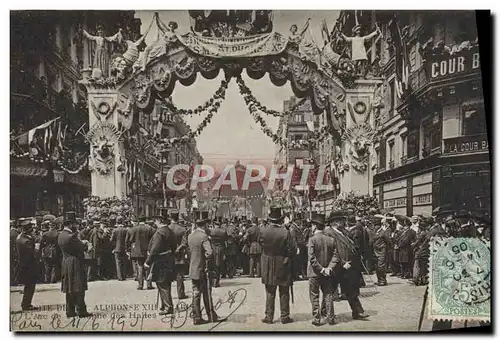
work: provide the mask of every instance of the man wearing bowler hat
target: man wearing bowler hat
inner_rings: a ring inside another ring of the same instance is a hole
[[[320,289],[323,294],[325,305],[328,324],[333,325],[334,321],[333,290],[331,277],[336,269],[337,265],[341,262],[337,252],[335,241],[333,238],[324,234],[325,220],[325,216],[316,212],[312,212],[311,220],[313,235],[308,242],[308,259],[307,276],[309,279],[309,291],[312,307],[313,319],[312,324],[316,326],[320,326],[321,315],[320,311],[319,296]]]
[[[87,311],[85,301],[85,292],[88,288],[84,264],[84,251],[88,250],[88,245],[84,243],[78,238],[75,212],[67,212],[64,221],[64,228],[60,233],[58,239],[58,244],[62,252],[63,256],[61,271],[61,289],[66,295],[66,315],[68,318],[77,316],[82,317],[92,316]]]
[[[127,245],[129,245],[131,249],[131,257],[136,268],[138,285],[137,290],[144,290],[144,280],[148,278],[148,271],[144,269],[143,265],[145,262],[147,255],[147,250],[154,231],[151,227],[145,224],[146,217],[140,217],[137,219],[139,223],[130,230],[127,236]],[[153,289],[152,283],[150,280],[146,280],[148,290]]]
[[[184,278],[184,274],[188,249],[188,243],[187,239],[189,232],[189,230],[179,224],[179,211],[174,209],[170,211],[170,228],[172,231],[176,240],[175,260],[175,264],[174,268],[175,272],[177,289],[178,299],[185,299],[188,297],[185,293]],[[162,216],[166,216],[167,212],[166,209],[162,209]]]
[[[337,288],[339,284],[351,308],[353,319],[363,319],[368,317],[369,315],[365,313],[359,298],[360,291],[361,261],[361,256],[358,252],[354,243],[347,234],[344,224],[340,220],[340,224],[334,224],[328,234],[335,240],[336,247],[340,261],[333,275],[333,288]],[[346,212],[334,212],[331,216],[335,221],[341,217],[345,218]]]
[[[205,324],[209,322],[220,322],[226,320],[219,318],[215,312],[211,295],[211,291],[208,290],[208,278],[207,273],[209,264],[213,257],[213,248],[207,233],[207,227],[209,220],[208,215],[208,211],[197,211],[198,216],[195,221],[196,227],[188,238],[188,243],[191,256],[189,271],[189,276],[192,280],[193,292],[193,299],[192,303],[193,315],[193,321],[194,325]],[[204,305],[209,321],[202,319],[201,308],[201,296],[203,296]]]
[[[37,308],[32,305],[32,300],[35,290],[38,271],[39,270],[35,255],[35,241],[32,235],[33,227],[32,221],[29,218],[21,222],[21,232],[16,239],[16,245],[18,257],[18,275],[19,283],[24,285],[23,296],[21,305],[22,311],[31,310],[36,310]]]
[[[263,250],[261,261],[261,268],[262,282],[265,286],[266,294],[266,302],[265,317],[262,322],[268,324],[272,324],[274,319],[275,301],[277,287],[279,287],[281,322],[284,324],[294,322],[290,317],[290,288],[292,284],[292,259],[294,252],[293,242],[289,231],[282,226],[283,220],[282,212],[280,207],[271,207],[268,219],[270,223],[268,227],[261,230],[259,240]]]

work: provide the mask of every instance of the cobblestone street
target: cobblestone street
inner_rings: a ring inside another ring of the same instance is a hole
[[[175,318],[159,316],[155,307],[157,294],[156,290],[137,291],[135,282],[131,279],[123,282],[113,281],[90,282],[86,297],[89,312],[94,312],[95,317],[81,319],[78,324],[65,317],[64,310],[64,296],[60,291],[60,284],[38,284],[33,303],[42,308],[43,311],[25,314],[15,313],[19,309],[22,296],[20,287],[11,287],[11,328],[15,330],[54,330],[67,331],[75,329],[89,331],[95,330],[136,331],[144,330],[167,331],[316,331],[416,331],[425,288],[408,285],[405,280],[391,277],[387,287],[375,287],[369,277],[365,276],[367,286],[361,289],[361,300],[364,308],[371,316],[365,321],[353,320],[347,301],[335,302],[336,325],[330,326],[326,324],[319,327],[312,326],[311,306],[308,293],[308,281],[294,282],[295,303],[291,306],[291,317],[296,321],[292,324],[282,325],[279,319],[279,297],[276,303],[275,322],[272,326],[261,323],[265,303],[264,288],[259,278],[240,277],[221,280],[221,287],[214,289],[213,299],[219,316],[224,317],[230,315],[228,321],[217,325],[213,324],[194,326],[185,309],[191,302],[191,298],[178,302],[174,283],[173,288],[174,304],[178,304],[179,311]],[[432,323],[424,320],[422,330],[430,330]],[[191,282],[186,280],[186,290],[191,297]]]

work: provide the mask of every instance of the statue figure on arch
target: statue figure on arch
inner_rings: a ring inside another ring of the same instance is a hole
[[[102,26],[97,26],[97,36],[90,35],[85,29],[82,30],[85,38],[92,41],[96,41],[96,47],[92,64],[94,78],[109,77],[109,67],[110,63],[109,58],[109,54],[107,48],[107,42],[116,42],[121,43],[123,38],[121,27],[115,35],[108,37],[105,36]],[[96,72],[93,70],[100,70]]]
[[[357,12],[356,10],[355,17],[356,21],[356,25],[352,28],[353,35],[352,37],[348,37],[341,33],[341,37],[347,42],[351,43],[351,60],[353,61],[358,72],[358,74],[365,75],[367,70],[367,65],[368,61],[367,54],[365,46],[365,42],[373,38],[378,35],[382,36],[381,30],[376,23],[376,30],[365,36],[361,36],[361,25],[358,23]]]
[[[155,58],[168,52],[169,45],[170,45],[178,40],[176,32],[175,32],[178,27],[177,23],[171,20],[167,26],[159,19],[158,13],[155,13],[155,17],[157,25],[158,31],[158,35],[156,40],[152,43],[146,47],[142,61],[141,71],[144,71],[148,63]]]

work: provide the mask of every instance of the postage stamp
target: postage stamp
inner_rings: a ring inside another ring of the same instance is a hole
[[[491,301],[491,267],[490,244],[478,238],[432,238],[431,243],[430,269],[429,282],[429,303],[428,319],[466,320],[490,321]]]

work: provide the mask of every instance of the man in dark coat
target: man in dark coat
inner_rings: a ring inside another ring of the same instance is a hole
[[[51,215],[47,215],[43,217],[43,224],[49,227],[49,230],[43,233],[42,236],[40,246],[42,254],[43,261],[45,266],[45,273],[44,283],[56,283],[56,274],[57,264],[60,260],[60,251],[58,245],[58,232],[52,222],[56,217]]]
[[[401,278],[408,279],[412,277],[413,253],[412,247],[412,243],[416,240],[416,232],[410,228],[410,221],[406,219],[402,221],[402,229],[401,233],[397,242],[397,246],[399,250],[399,261],[401,268]]]
[[[174,235],[176,241],[175,260],[175,264],[174,271],[175,271],[178,299],[184,299],[188,297],[185,293],[184,278],[184,274],[185,270],[188,247],[187,236],[188,238],[188,230],[182,226],[178,223],[179,219],[179,212],[176,210],[172,210],[170,213],[170,228]]]
[[[250,272],[250,277],[261,276],[261,266],[260,257],[261,259],[262,248],[259,242],[260,227],[258,225],[258,220],[255,216],[252,220],[252,225],[246,232],[246,238],[250,246],[249,248],[250,262],[249,268]]]
[[[375,233],[373,241],[373,245],[374,253],[376,261],[376,265],[377,285],[382,286],[387,285],[386,272],[389,265],[388,258],[388,253],[390,252],[391,238],[391,232],[389,228],[387,220],[384,218],[381,223],[381,227],[379,227]]]
[[[356,249],[357,254],[362,256],[365,254],[366,244],[366,240],[367,238],[365,230],[360,218],[359,217],[355,217],[351,220],[354,225],[349,231],[348,235],[353,242]],[[361,286],[363,287],[366,285],[362,275],[360,275]],[[359,271],[363,271],[363,267],[361,266]]]
[[[307,276],[309,279],[309,293],[312,306],[313,319],[312,324],[316,326],[321,326],[321,317],[319,299],[320,288],[323,295],[326,308],[326,317],[329,325],[335,324],[334,317],[333,292],[331,276],[334,270],[340,262],[336,248],[335,240],[323,233],[325,221],[324,215],[313,212],[311,219],[313,235],[308,242],[308,259]]]
[[[347,232],[343,224],[338,224],[334,223],[328,234],[334,238],[338,254],[340,261],[333,276],[333,287],[336,288],[339,282],[343,294],[346,298],[352,311],[352,315],[353,319],[363,319],[368,317],[369,315],[365,313],[359,298],[361,279],[360,281],[361,271],[361,256],[358,252],[353,241],[349,237]]]
[[[210,263],[213,259],[213,248],[207,233],[208,217],[208,211],[198,211],[199,216],[196,220],[196,227],[188,238],[188,243],[191,256],[190,260],[189,275],[192,281],[193,291],[193,299],[192,303],[193,315],[193,323],[196,325],[204,324],[210,322],[219,322],[225,320],[219,318],[216,313],[213,304],[213,300],[208,298],[212,294],[208,287],[208,278],[207,274]],[[209,321],[203,319],[201,313],[201,296],[203,296],[204,307]]]
[[[412,245],[414,252],[414,258],[413,277],[410,283],[417,286],[421,285],[425,282],[424,278],[427,272],[428,260],[430,256],[429,243],[430,239],[429,236],[428,221],[422,221],[419,225],[419,232],[417,236],[416,240]]]
[[[33,226],[32,221],[27,219],[21,222],[21,232],[17,237],[16,244],[18,259],[18,275],[19,283],[24,285],[23,296],[21,304],[22,311],[31,310],[39,309],[32,305],[32,301],[35,290],[38,272],[38,270],[35,253],[35,242],[32,236]]]
[[[104,232],[103,223],[98,221],[94,221],[92,229],[88,232],[87,239],[93,247],[87,252],[86,257],[88,264],[89,264],[87,274],[88,281],[94,281],[95,279],[102,280],[104,275],[102,271],[103,259],[103,248]]]
[[[219,287],[220,285],[221,270],[225,260],[225,245],[227,238],[227,233],[221,227],[222,221],[222,217],[218,216],[214,221],[214,228],[210,232],[210,237],[213,248],[214,256],[214,277],[212,282],[214,287]]]
[[[290,288],[292,284],[292,259],[295,250],[290,233],[287,229],[282,227],[282,217],[281,208],[272,206],[268,218],[270,222],[268,227],[261,230],[259,240],[263,250],[261,261],[261,268],[262,282],[265,286],[266,294],[266,301],[265,318],[261,320],[263,323],[272,324],[274,317],[275,300],[277,287],[279,287],[281,322],[284,324],[294,322],[290,317]]]
[[[154,232],[152,228],[145,224],[145,217],[138,218],[139,223],[129,230],[127,237],[127,246],[130,246],[131,250],[131,257],[137,270],[138,290],[143,290],[144,286],[144,279],[149,277],[147,271],[145,271],[143,266],[146,260],[149,243]],[[147,290],[154,289],[151,280],[147,280]]]
[[[88,245],[83,242],[78,238],[75,214],[74,212],[67,212],[64,223],[65,227],[60,233],[58,239],[58,243],[63,255],[61,273],[62,271],[61,286],[62,292],[66,294],[66,316],[69,318],[77,316],[82,317],[92,316],[87,311],[85,301],[85,291],[88,290],[84,264],[84,251],[88,249]]]
[[[226,253],[226,270],[228,278],[232,278],[236,275],[235,260],[236,255],[237,251],[237,236],[239,232],[236,226],[237,222],[233,221],[233,222],[229,223],[226,231],[227,237],[225,253]]]
[[[400,252],[398,244],[399,239],[402,233],[402,227],[399,221],[394,221],[394,219],[391,223],[394,227],[391,234],[391,239],[390,250],[392,251],[390,259],[391,277],[400,276],[401,272],[399,260],[399,256]]]
[[[113,252],[115,260],[117,277],[118,281],[122,281],[126,280],[126,265],[127,259],[126,248],[126,244],[127,230],[122,223],[122,219],[118,216],[116,226],[113,230],[111,234],[111,241],[113,248]]]
[[[175,276],[174,266],[175,264],[175,258],[174,254],[177,247],[174,234],[167,224],[170,222],[162,217],[156,217],[154,222],[157,228],[149,244],[148,252],[148,256],[144,264],[144,268],[150,268],[151,272],[151,280],[156,282],[161,302],[160,315],[173,314],[174,310],[171,292],[171,283]]]

